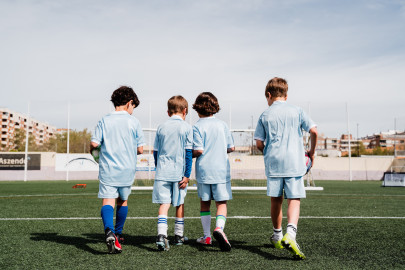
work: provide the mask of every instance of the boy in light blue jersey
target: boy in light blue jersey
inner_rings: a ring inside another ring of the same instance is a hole
[[[141,126],[138,120],[132,116],[133,110],[139,105],[139,101],[133,89],[129,87],[123,86],[113,92],[111,99],[115,107],[115,111],[103,117],[98,123],[91,139],[90,152],[97,148],[100,148],[99,167],[99,190],[98,197],[102,199],[101,217],[103,221],[107,246],[110,253],[119,253],[123,250],[121,244],[123,241],[122,232],[128,212],[128,206],[127,202],[135,176],[137,160],[137,154],[143,154],[144,137]],[[116,221],[115,228],[113,223],[114,209],[116,203]]]
[[[181,246],[187,239],[184,235],[184,202],[192,166],[192,152],[193,134],[191,125],[184,121],[188,111],[188,101],[181,96],[173,96],[168,101],[168,114],[171,118],[158,127],[156,134],[154,145],[154,153],[156,169],[155,180],[153,190],[153,203],[160,204],[158,216],[158,235],[156,240],[156,244],[159,250],[169,250],[170,246],[167,237],[168,224],[167,223],[168,212],[171,203],[176,209],[175,228],[175,238],[174,243]]]
[[[275,77],[269,81],[266,87],[265,94],[269,108],[263,112],[259,119],[254,136],[258,149],[263,152],[267,179],[267,195],[271,197],[271,215],[273,226],[273,234],[270,239],[273,245],[277,248],[286,248],[298,259],[305,259],[305,256],[296,241],[297,226],[300,210],[300,199],[306,197],[303,178],[307,170],[305,163],[305,154],[303,144],[303,130],[310,132],[311,147],[308,153],[313,165],[315,149],[317,140],[317,129],[315,123],[305,114],[301,108],[286,103],[287,97],[288,85],[285,79]],[[288,218],[287,233],[283,236],[282,230],[282,212],[283,192],[284,190],[284,196],[288,201],[287,220]]]
[[[215,200],[217,208],[216,223],[216,227],[213,233],[222,251],[231,251],[231,246],[224,232],[227,213],[227,201],[232,199],[230,168],[229,160],[227,153],[234,151],[234,142],[228,126],[222,121],[212,116],[220,110],[217,98],[211,92],[203,92],[197,98],[192,108],[197,111],[200,118],[197,123],[193,126],[193,156],[197,157],[195,168],[201,209],[200,213],[204,236],[198,239],[197,242],[204,245],[211,245],[211,232],[210,228],[211,222],[211,215],[210,210],[211,200]]]

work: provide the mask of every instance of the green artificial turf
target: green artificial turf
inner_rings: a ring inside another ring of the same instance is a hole
[[[0,269],[192,269],[262,269],[266,268],[279,269],[405,269],[405,263],[405,188],[384,188],[379,181],[316,181],[317,186],[323,186],[325,191],[308,191],[306,199],[302,200],[297,239],[308,259],[304,261],[295,261],[286,250],[276,250],[269,245],[269,238],[272,232],[270,216],[270,198],[265,195],[267,191],[235,191],[228,207],[228,217],[225,230],[232,245],[232,251],[227,253],[221,252],[217,246],[207,247],[198,246],[194,240],[203,234],[199,218],[199,202],[196,191],[189,191],[186,200],[186,224],[185,233],[190,239],[190,244],[182,246],[172,246],[169,252],[158,252],[155,245],[157,214],[158,206],[151,203],[151,191],[133,191],[129,201],[129,218],[125,224],[124,233],[126,240],[121,254],[108,255],[104,240],[102,223],[100,218],[101,200],[97,198],[98,181],[36,181],[32,182],[0,182],[0,235],[3,245],[0,254]],[[83,218],[77,220],[69,219],[47,220],[25,220],[21,218],[74,218]],[[173,236],[174,220],[169,218],[169,239]],[[72,186],[78,183],[87,183],[86,189],[73,189]],[[211,211],[214,218],[216,208],[212,205]],[[236,216],[247,216],[255,218],[232,218]],[[173,216],[174,212],[172,208],[168,215]],[[150,217],[153,219],[142,219],[138,217]],[[282,224],[285,230],[286,218]],[[287,207],[283,207],[285,216]],[[215,222],[213,217],[212,228]]]

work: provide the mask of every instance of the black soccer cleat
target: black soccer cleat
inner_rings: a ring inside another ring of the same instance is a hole
[[[174,244],[175,245],[182,245],[187,243],[188,242],[188,238],[184,236],[175,235]]]
[[[159,251],[168,251],[170,248],[169,242],[166,236],[162,234],[160,234],[157,236],[156,243],[157,247]]]
[[[117,237],[116,236],[108,227],[105,231],[106,244],[108,249],[108,252],[111,254],[120,253],[122,252],[122,248]]]

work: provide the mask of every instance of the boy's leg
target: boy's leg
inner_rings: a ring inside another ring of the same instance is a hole
[[[167,237],[168,223],[167,225],[168,211],[170,207],[170,205],[169,203],[165,204],[167,203],[160,205],[158,215],[158,235],[165,235],[163,236]]]
[[[219,201],[221,202],[216,202],[217,211],[216,220],[216,228],[220,228],[223,231],[225,226],[227,214],[227,201]]]
[[[104,230],[110,229],[114,234],[114,223],[113,225],[114,208],[116,199],[108,198],[106,198],[102,200],[102,202],[101,215],[104,226]]]
[[[122,236],[122,231],[127,217],[128,211],[128,205],[127,200],[123,200],[120,198],[117,199],[116,216],[115,233],[121,244],[123,244],[124,240],[124,239]]]
[[[282,196],[280,197],[271,197],[271,216],[273,227],[273,234],[270,239],[271,243],[273,244],[275,248],[282,249],[281,241],[283,237],[282,226],[282,208],[283,198]]]
[[[213,233],[213,235],[218,242],[219,246],[222,251],[229,251],[231,250],[231,246],[223,230],[224,230],[225,225],[226,221],[227,209],[227,201],[219,201],[221,202],[216,202],[217,210],[216,223],[216,227]]]
[[[300,211],[300,199],[306,197],[304,185],[302,177],[297,177],[295,178],[289,178],[285,180],[285,195],[288,201],[288,205],[287,216],[288,220],[287,231],[282,240],[282,245],[286,248],[292,253],[295,258],[300,259],[304,259],[306,258],[296,241],[297,225],[299,219]]]
[[[299,218],[300,212],[300,199],[287,199],[288,203],[287,218],[288,222],[287,229],[287,233],[289,233],[294,239],[296,238],[297,226]]]
[[[211,233],[210,229],[211,225],[211,214],[210,212],[211,200],[207,201],[200,200],[200,213],[201,219],[204,235],[205,238],[211,237]]]
[[[175,227],[174,229],[175,237],[174,243],[177,245],[181,245],[187,242],[188,240],[188,238],[184,236],[184,204],[182,204],[176,207]]]

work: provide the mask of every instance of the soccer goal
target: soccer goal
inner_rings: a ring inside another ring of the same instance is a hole
[[[229,154],[229,160],[231,169],[232,185],[232,190],[267,190],[267,179],[265,172],[264,162],[262,153],[258,150],[254,141],[254,129],[232,129],[231,132],[234,139],[235,151]],[[133,190],[149,190],[153,188],[153,181],[155,174],[155,168],[153,156],[153,144],[156,132],[156,129],[144,129],[146,145],[144,147],[144,154],[138,156],[136,179],[134,183]],[[315,187],[315,182],[310,171],[304,178],[306,181],[306,190],[323,190],[323,187]],[[195,182],[195,171],[193,167],[190,184],[188,188],[190,190],[196,189]]]

